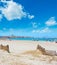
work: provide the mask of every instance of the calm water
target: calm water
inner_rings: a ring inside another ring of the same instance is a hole
[[[29,40],[40,41],[57,41],[57,38],[9,38],[9,40]]]

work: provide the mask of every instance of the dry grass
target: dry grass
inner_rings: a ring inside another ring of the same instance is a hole
[[[27,51],[22,54],[30,54],[35,57],[40,57],[38,56],[43,55],[41,51],[37,50],[29,50],[31,51]]]

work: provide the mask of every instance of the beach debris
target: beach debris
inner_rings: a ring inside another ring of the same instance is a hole
[[[1,44],[0,47],[0,49],[8,52],[9,54],[9,45],[4,46],[4,45]]]
[[[44,48],[39,45],[37,47],[38,51],[39,50],[43,53],[41,54],[45,54],[45,48]]]
[[[39,46],[38,44],[37,49],[41,51],[43,55],[48,55],[53,56],[57,56],[57,52],[53,50],[47,50],[40,45]]]

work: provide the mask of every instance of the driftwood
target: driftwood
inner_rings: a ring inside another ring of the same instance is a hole
[[[4,45],[1,44],[0,47],[1,50],[4,50],[8,52],[9,54],[9,45],[4,46]]]
[[[37,49],[38,49],[45,55],[49,55],[53,56],[56,55],[57,57],[57,55],[56,51],[51,50],[47,50],[39,45],[38,44]]]
[[[45,53],[45,48],[44,48],[39,45],[38,44],[37,49],[39,49],[44,55]]]

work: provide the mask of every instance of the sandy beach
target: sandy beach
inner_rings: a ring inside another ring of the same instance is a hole
[[[0,0],[0,65],[57,65],[57,0]]]
[[[10,53],[9,53],[6,51],[0,49],[0,65],[57,65],[57,56],[54,56],[44,55],[40,52],[42,51],[37,50],[37,46],[38,44],[42,44],[44,47],[44,44],[48,44],[47,45],[52,43],[54,47],[54,44],[57,44],[54,42],[40,41],[26,41],[22,40],[24,41],[18,40],[20,41],[16,40],[10,40],[12,41],[8,40],[0,40],[0,44],[5,45],[3,46],[9,45],[9,49]],[[48,48],[48,47],[49,46],[45,47]]]
[[[7,45],[9,45],[9,49],[11,53],[22,53],[26,51],[32,50],[36,50],[38,43],[37,41],[24,41],[26,40],[21,41],[20,39],[20,41],[16,40],[18,41],[14,40],[10,40],[12,41],[6,40],[0,40],[0,44],[2,44],[6,46]]]

